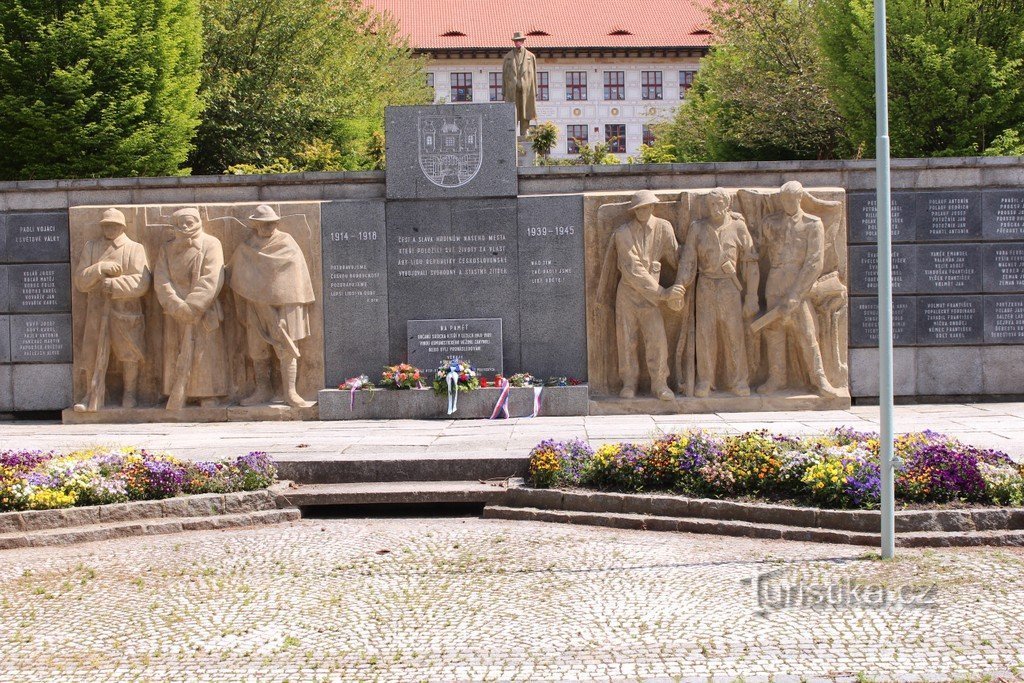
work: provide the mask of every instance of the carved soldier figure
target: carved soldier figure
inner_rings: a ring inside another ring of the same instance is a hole
[[[123,375],[122,408],[136,407],[139,367],[144,358],[144,319],[141,300],[150,287],[151,275],[144,247],[126,236],[126,218],[121,211],[111,208],[104,211],[100,223],[104,238],[87,241],[74,272],[74,286],[87,295],[85,330],[80,353],[86,360],[85,379],[88,389],[84,399],[73,406],[77,412],[94,411],[102,407],[105,401],[105,377],[111,353],[121,364]]]
[[[639,373],[638,342],[643,339],[652,393],[662,400],[670,400],[675,396],[668,386],[669,369],[666,331],[659,304],[674,305],[682,299],[684,288],[678,284],[668,288],[662,287],[660,281],[662,263],[676,264],[678,257],[678,246],[672,226],[668,221],[653,216],[653,208],[659,201],[654,193],[648,190],[641,190],[634,195],[629,207],[632,219],[614,230],[606,262],[612,259],[620,277],[615,296],[615,317],[619,372],[624,385],[619,396],[632,399],[636,393]]]
[[[223,312],[218,297],[225,281],[223,249],[219,240],[205,232],[198,208],[185,208],[175,212],[172,217],[174,236],[172,240],[164,244],[154,270],[155,292],[164,311],[163,378],[163,392],[169,396],[167,409],[181,409],[187,399],[198,399],[204,408],[219,404],[219,398],[228,395],[227,364],[222,328]]]
[[[768,354],[769,378],[757,391],[762,394],[772,394],[788,386],[786,339],[792,339],[797,346],[812,383],[819,394],[825,396],[839,396],[840,392],[829,382],[825,372],[809,301],[812,288],[823,271],[824,229],[821,219],[804,212],[801,205],[805,190],[799,182],[791,181],[782,186],[780,196],[783,210],[764,218],[762,248],[767,251],[770,268],[766,284],[767,313],[753,325],[764,330]]]
[[[526,136],[531,121],[537,118],[536,109],[536,56],[525,48],[525,36],[517,31],[513,37],[514,48],[503,57],[503,93],[505,103],[515,103],[520,136]]]
[[[744,324],[756,315],[758,308],[759,266],[753,240],[742,216],[729,210],[730,198],[725,190],[717,187],[707,195],[708,217],[692,223],[683,248],[678,281],[688,287],[696,280],[696,366],[697,382],[693,394],[698,397],[707,397],[712,386],[728,387],[736,396],[749,396],[749,373],[745,345]],[[714,380],[719,351],[724,357],[724,379],[720,384]],[[741,274],[746,287],[740,283]]]
[[[280,217],[269,205],[260,205],[250,218],[255,232],[235,250],[229,268],[231,289],[245,301],[239,308],[239,317],[245,327],[248,353],[253,361],[256,384],[255,392],[242,401],[242,405],[256,405],[270,402],[272,397],[270,354],[272,348],[278,360],[286,402],[293,407],[310,407],[314,402],[305,401],[296,391],[299,351],[295,343],[311,335],[308,308],[315,300],[312,283],[304,255],[295,240],[287,233],[277,229]]]

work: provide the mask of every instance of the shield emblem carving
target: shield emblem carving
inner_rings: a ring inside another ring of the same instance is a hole
[[[455,114],[446,116],[421,115],[418,120],[419,142],[419,163],[424,175],[435,185],[447,188],[455,188],[465,185],[476,176],[482,166],[482,114]]]

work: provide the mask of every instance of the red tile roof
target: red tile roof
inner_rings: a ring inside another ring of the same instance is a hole
[[[527,34],[527,48],[599,48],[704,47],[710,43],[708,12],[713,0],[362,0],[366,5],[394,18],[414,49],[431,50],[511,47],[511,37],[516,30]]]

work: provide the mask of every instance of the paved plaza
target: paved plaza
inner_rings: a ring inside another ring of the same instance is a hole
[[[895,563],[881,563],[862,548],[459,518],[434,519],[309,519],[284,527],[152,537],[51,549],[0,552],[0,681],[103,681],[152,680],[233,681],[682,680],[686,681],[915,680],[1017,680],[1024,672],[1024,549],[901,551]]]
[[[702,414],[684,415],[642,415],[520,418],[507,420],[420,420],[175,424],[64,425],[40,422],[0,422],[0,448],[67,449],[97,445],[131,445],[168,452],[187,458],[232,457],[253,450],[265,450],[275,457],[291,459],[402,458],[450,456],[524,455],[542,439],[580,437],[595,445],[610,441],[641,440],[667,432],[696,428],[732,433],[763,428],[786,433],[808,433],[841,426],[867,431],[878,430],[878,406],[861,406],[842,411]],[[956,437],[975,446],[1000,449],[1015,457],[1024,457],[1024,403],[983,403],[896,406],[896,427],[898,432],[932,429]]]

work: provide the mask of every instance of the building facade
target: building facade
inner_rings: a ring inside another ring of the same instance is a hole
[[[438,103],[502,101],[502,57],[512,46],[510,38],[516,30],[527,35],[527,48],[536,54],[538,67],[537,122],[554,122],[559,134],[552,156],[565,159],[576,155],[580,144],[608,143],[610,151],[623,158],[640,155],[641,145],[655,142],[652,125],[671,117],[676,107],[683,103],[710,40],[705,3],[697,1],[657,0],[632,8],[602,0],[588,2],[585,9],[563,0],[498,3],[489,0],[432,2],[424,0],[371,0],[367,3],[396,21],[413,50],[427,58],[427,79]]]

